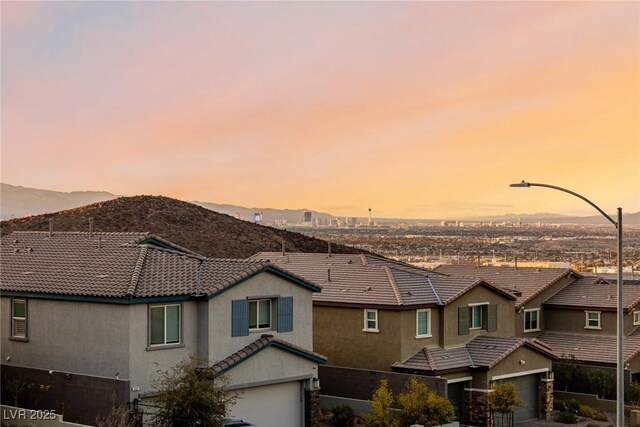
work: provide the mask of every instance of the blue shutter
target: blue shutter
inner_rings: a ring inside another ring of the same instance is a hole
[[[232,337],[241,336],[247,336],[249,333],[249,304],[248,300],[232,300]]]
[[[291,332],[293,329],[293,297],[279,297],[277,304],[277,332]]]

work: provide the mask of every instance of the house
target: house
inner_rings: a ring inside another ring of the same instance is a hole
[[[555,356],[538,341],[526,338],[515,338],[515,305],[517,297],[508,291],[475,277],[452,277],[374,255],[261,252],[250,258],[254,261],[270,262],[312,282],[322,285],[322,292],[313,295],[314,325],[314,347],[327,356],[329,365],[362,369],[399,372],[442,377],[448,380],[448,397],[457,405],[460,416],[466,424],[485,425],[492,423],[486,404],[486,397],[492,384],[507,379],[517,382],[524,395],[531,396],[530,405],[517,412],[516,420],[546,416],[552,408],[552,388],[551,367]]]
[[[239,402],[230,409],[232,415],[265,426],[283,427],[313,424],[312,409],[317,403],[317,367],[327,359],[313,350],[312,322],[312,294],[321,291],[315,284],[268,262],[205,258],[154,235],[143,233],[14,232],[1,240],[1,310],[5,317],[1,333],[2,376],[25,379],[32,384],[49,386],[49,391],[37,395],[40,404],[65,412],[65,419],[93,424],[97,415],[107,413],[112,405],[136,401],[141,408],[149,408],[154,392],[153,380],[159,370],[167,370],[190,355],[199,358],[214,375],[228,375],[231,388],[241,392]]]

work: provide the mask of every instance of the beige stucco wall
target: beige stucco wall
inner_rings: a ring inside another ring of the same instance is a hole
[[[263,334],[267,333],[309,350],[319,351],[313,348],[313,321],[312,292],[308,289],[293,283],[271,273],[263,272],[247,280],[210,300],[208,317],[209,325],[208,340],[209,358],[210,362],[216,362],[224,358],[256,340]],[[245,298],[262,297],[293,296],[293,332],[279,333],[274,330],[250,332],[248,336],[231,337],[232,313],[232,301]]]
[[[294,379],[298,380],[302,377],[310,378],[317,377],[317,364],[310,360],[281,349],[270,346],[249,358],[230,370],[225,375],[230,379],[230,386],[234,387],[241,387],[247,384],[267,382],[285,382]]]
[[[118,371],[121,379],[127,379],[129,375],[128,353],[129,349],[129,306],[125,305],[27,298],[27,312],[28,342],[14,341],[9,339],[11,328],[11,297],[1,297],[1,311],[2,315],[1,352],[3,362],[10,365],[113,378]]]
[[[320,306],[316,305],[313,310],[314,314],[314,350],[328,357],[328,364],[338,366],[389,371],[392,364],[401,359],[401,338],[406,332],[402,330],[401,312],[389,310],[378,310],[379,332],[364,332],[364,308],[344,308]]]
[[[510,337],[515,335],[515,316],[514,301],[508,299],[500,294],[481,286],[477,286],[445,307],[444,318],[444,332],[441,338],[442,346],[449,347],[463,344],[478,335]],[[483,303],[498,304],[497,325],[497,330],[493,332],[488,332],[484,329],[478,330],[470,330],[468,335],[458,335],[458,307],[467,306],[474,303]]]
[[[130,373],[131,387],[139,387],[140,391],[132,392],[131,396],[135,397],[140,393],[148,393],[153,391],[152,382],[158,375],[158,370],[167,371],[178,363],[197,353],[197,301],[183,301],[182,306],[182,344],[177,347],[168,346],[164,348],[158,347],[148,351],[148,308],[156,304],[137,304],[131,306],[130,339]]]
[[[530,300],[516,312],[515,321],[516,332],[517,336],[521,336],[531,338],[538,336],[541,332],[545,330],[545,321],[546,317],[545,312],[545,308],[542,307],[542,303],[558,292],[563,289],[576,279],[572,277],[567,277],[560,280]],[[539,327],[540,331],[524,333],[524,310],[535,309],[540,309],[539,322]]]
[[[616,335],[616,313],[601,311],[601,325],[602,329],[585,329],[586,319],[585,309],[572,310],[546,307],[545,311],[546,321],[546,330],[551,331],[566,332],[570,332],[591,335]],[[625,333],[631,331],[632,316],[625,314]]]
[[[497,376],[519,372],[533,371],[543,369],[552,370],[552,360],[548,357],[538,352],[527,347],[522,346],[492,368],[489,373],[491,378]],[[520,364],[521,359],[526,364]]]
[[[426,337],[416,338],[416,321],[417,309],[407,310],[400,312],[402,336],[401,339],[400,359],[396,361],[403,361],[407,359],[424,347],[438,347],[440,338],[440,308],[430,308],[431,312],[431,337]]]

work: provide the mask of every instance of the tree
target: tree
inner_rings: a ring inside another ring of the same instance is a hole
[[[640,402],[640,382],[636,381],[632,381],[628,389],[625,393],[628,402],[630,402],[635,405],[637,406]]]
[[[603,399],[610,393],[612,386],[612,379],[610,374],[603,370],[598,368],[594,368],[589,371],[588,376],[590,384],[598,396]]]
[[[190,357],[167,371],[159,371],[159,375],[154,381],[154,387],[158,394],[154,399],[158,407],[155,417],[156,425],[169,427],[180,426],[192,426],[215,427],[222,426],[222,418],[225,414],[227,407],[234,404],[238,396],[227,389],[228,381],[225,377],[213,377],[201,366],[205,365],[194,357]]]
[[[420,424],[428,427],[453,422],[456,418],[455,409],[452,403],[446,398],[437,394],[424,383],[412,377],[407,384],[407,392],[398,395],[398,403],[401,410],[401,417],[403,425]]]
[[[580,368],[574,355],[569,353],[570,354],[563,353],[559,362],[555,369],[555,374],[558,379],[564,386],[564,391],[567,391],[570,384],[573,384],[574,380],[577,379],[580,374]]]
[[[519,394],[515,384],[507,382],[508,383],[500,383],[493,386],[492,392],[488,394],[487,400],[493,412],[508,413],[512,412],[516,407],[520,407],[524,404],[523,400],[519,397]]]
[[[399,425],[393,406],[394,400],[392,391],[389,388],[387,379],[382,379],[378,387],[374,392],[370,403],[372,410],[372,414],[363,414],[364,425],[367,427],[398,427]]]

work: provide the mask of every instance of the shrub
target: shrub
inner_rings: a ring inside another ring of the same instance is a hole
[[[594,412],[591,418],[596,421],[607,422],[608,420],[608,418],[603,412],[598,410]]]
[[[599,397],[604,399],[610,392],[612,388],[612,383],[613,383],[611,375],[605,371],[599,368],[595,368],[590,370],[588,375],[589,381],[592,387],[595,392]]]
[[[448,423],[455,420],[455,409],[452,403],[446,398],[436,393],[432,390],[424,383],[415,378],[411,378],[407,385],[407,393],[401,393],[398,397],[398,403],[401,409],[401,419],[404,425],[419,424],[426,426],[433,426]]]
[[[633,404],[637,404],[640,403],[640,382],[634,381],[632,381],[627,390],[625,394],[626,399]]]
[[[332,408],[332,424],[341,427],[352,426],[355,418],[354,410],[348,405],[339,405]]]
[[[517,407],[522,406],[524,402],[520,399],[518,391],[514,383],[501,383],[496,385],[491,389],[493,390],[488,396],[488,401],[493,411],[497,412],[506,413],[512,412]]]
[[[563,353],[559,363],[555,367],[554,371],[557,378],[562,385],[564,385],[564,391],[567,391],[569,386],[577,379],[580,374],[580,368],[574,355],[572,354],[567,354]]]
[[[554,399],[553,408],[554,410],[565,411],[566,411],[566,405],[564,401],[559,399]]]
[[[576,424],[578,420],[577,416],[573,413],[567,412],[558,412],[554,418],[555,421],[558,422],[565,424]]]
[[[578,412],[581,405],[581,402],[576,399],[571,399],[566,402],[565,401],[566,411],[569,412],[576,413]]]
[[[590,406],[580,404],[577,412],[580,416],[588,418],[592,418],[594,414],[594,411]]]
[[[394,401],[393,394],[389,388],[387,379],[383,379],[373,394],[370,403],[373,412],[369,414],[363,414],[362,418],[366,427],[397,427],[399,424],[396,418],[394,410],[392,406]]]

